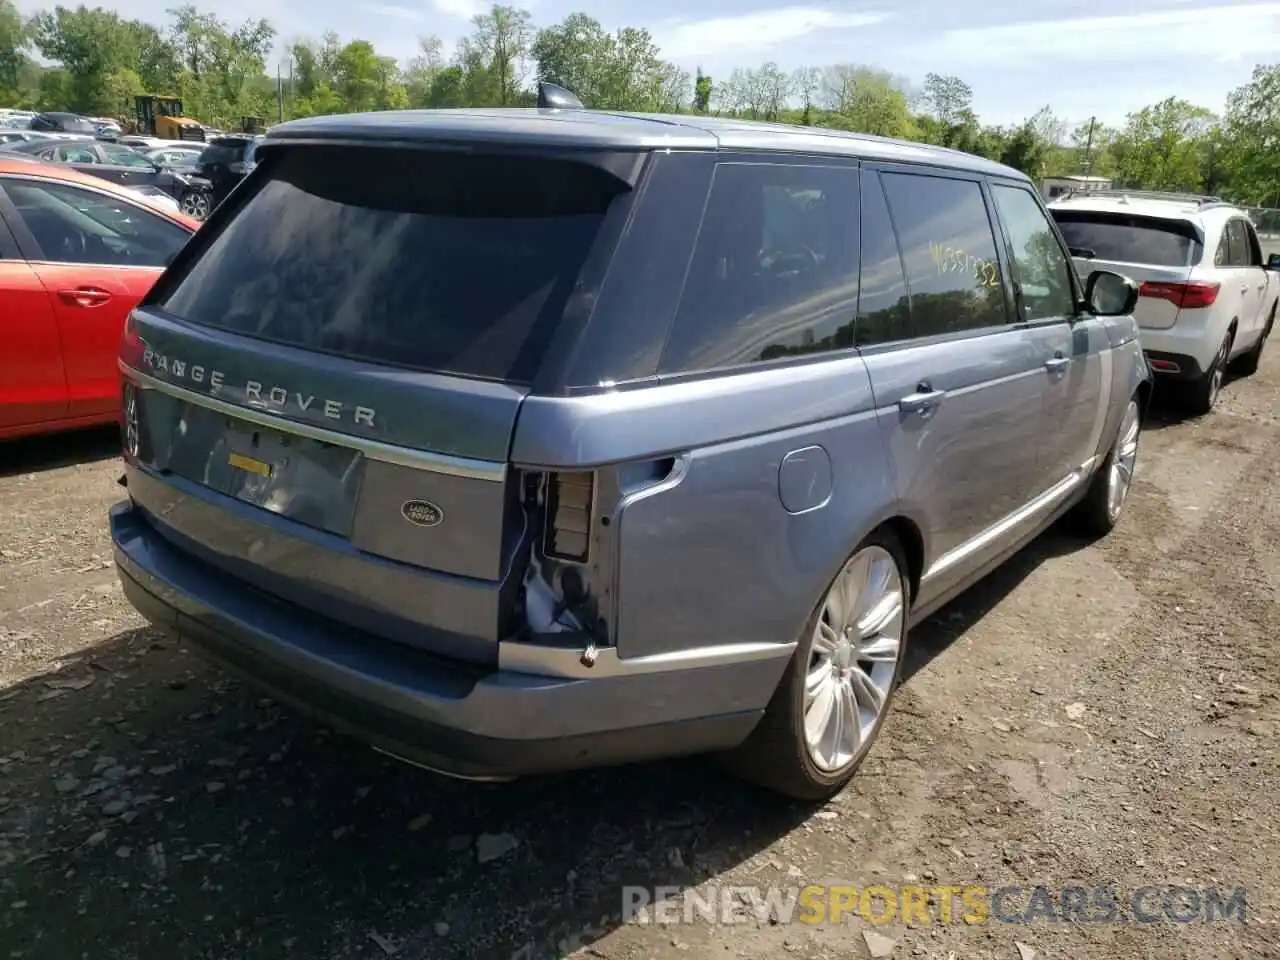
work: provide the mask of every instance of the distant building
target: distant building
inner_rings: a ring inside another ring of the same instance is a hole
[[[1061,177],[1047,178],[1042,181],[1041,188],[1042,197],[1047,201],[1057,199],[1068,191],[1081,192],[1111,189],[1113,181],[1109,178],[1081,175],[1070,175]]]

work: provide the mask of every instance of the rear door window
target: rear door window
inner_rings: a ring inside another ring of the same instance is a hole
[[[935,175],[883,172],[882,179],[905,266],[911,306],[911,337],[925,337],[1004,324],[1008,321],[1003,284],[992,225],[979,182]]]
[[[217,230],[159,306],[191,322],[279,343],[364,361],[513,382],[530,382],[600,230],[608,208],[626,185],[596,167],[563,159],[362,148],[315,147],[286,151],[222,230]]]
[[[660,363],[660,373],[697,371],[851,348],[857,292],[858,169],[853,166],[723,162],[717,166],[674,324]]]
[[[1164,267],[1189,267],[1198,261],[1202,246],[1189,222],[1095,211],[1053,210],[1053,216],[1072,254],[1083,258]]]
[[[884,196],[879,174],[873,170],[865,170],[862,177],[860,255],[861,265],[858,315],[855,340],[859,347],[910,338],[910,301],[897,240]]]

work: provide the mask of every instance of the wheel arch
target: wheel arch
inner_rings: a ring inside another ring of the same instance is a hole
[[[924,537],[916,522],[903,514],[896,514],[884,520],[871,531],[867,536],[883,530],[890,532],[902,547],[908,567],[907,573],[911,592],[911,600],[913,604],[918,595],[924,567],[925,557]]]

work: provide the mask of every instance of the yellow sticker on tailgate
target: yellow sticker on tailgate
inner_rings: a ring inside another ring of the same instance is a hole
[[[228,462],[233,466],[263,477],[271,477],[272,467],[267,463],[234,452],[229,454]]]

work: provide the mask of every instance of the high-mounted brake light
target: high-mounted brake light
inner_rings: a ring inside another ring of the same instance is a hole
[[[1215,302],[1221,286],[1219,282],[1167,282],[1147,281],[1142,284],[1139,291],[1139,297],[1167,300],[1182,309],[1196,309],[1210,306]]]

